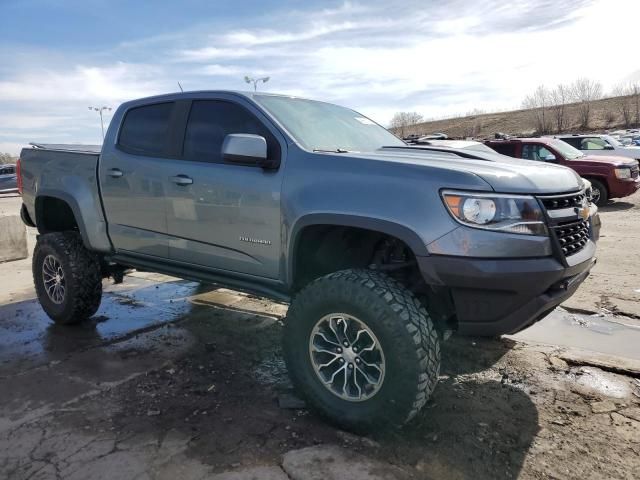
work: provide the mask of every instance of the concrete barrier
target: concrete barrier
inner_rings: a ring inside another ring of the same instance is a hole
[[[15,260],[23,259],[28,256],[27,243],[27,235],[26,228],[19,215],[14,215],[10,216],[0,216],[0,262],[5,262]]]

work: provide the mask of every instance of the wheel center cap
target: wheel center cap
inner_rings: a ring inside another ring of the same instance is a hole
[[[60,284],[61,283],[61,279],[59,274],[56,274],[55,279],[56,284]]]
[[[353,363],[358,355],[353,351],[352,347],[347,347],[343,349],[342,356],[347,363]]]

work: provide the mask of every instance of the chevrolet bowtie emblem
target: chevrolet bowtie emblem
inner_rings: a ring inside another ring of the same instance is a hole
[[[576,207],[575,210],[576,214],[583,220],[588,220],[590,212],[590,209],[588,205],[583,204],[580,208]]]

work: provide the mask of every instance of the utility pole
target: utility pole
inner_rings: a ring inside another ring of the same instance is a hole
[[[104,142],[104,132],[103,113],[105,111],[110,111],[113,109],[110,107],[105,106],[99,107],[95,107],[89,106],[88,108],[89,110],[93,110],[99,113],[101,124],[102,138]]]
[[[245,82],[249,84],[253,84],[254,88],[254,92],[257,91],[257,84],[260,82],[267,83],[265,82],[269,81],[270,77],[253,78],[248,76],[244,77]]]

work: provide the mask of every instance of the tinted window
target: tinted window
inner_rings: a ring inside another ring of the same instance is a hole
[[[501,154],[513,157],[517,156],[516,155],[516,148],[515,144],[503,143],[505,144],[490,144],[490,147],[497,152]]]
[[[15,167],[11,166],[12,167],[6,167],[0,168],[0,175],[14,174],[15,172]]]
[[[268,159],[278,158],[280,154],[279,144],[264,125],[251,113],[241,106],[231,102],[211,100],[193,101],[185,133],[184,150],[184,159],[217,163],[222,163],[221,148],[227,134],[254,134],[263,136],[267,141]]]
[[[562,138],[561,140],[565,142],[574,147],[579,149],[581,145],[581,138],[579,137],[569,137],[567,138]]]
[[[127,113],[122,125],[119,140],[119,145],[130,151],[144,155],[157,155],[165,152],[169,135],[169,123],[174,104],[170,102],[144,106],[131,109]]]

